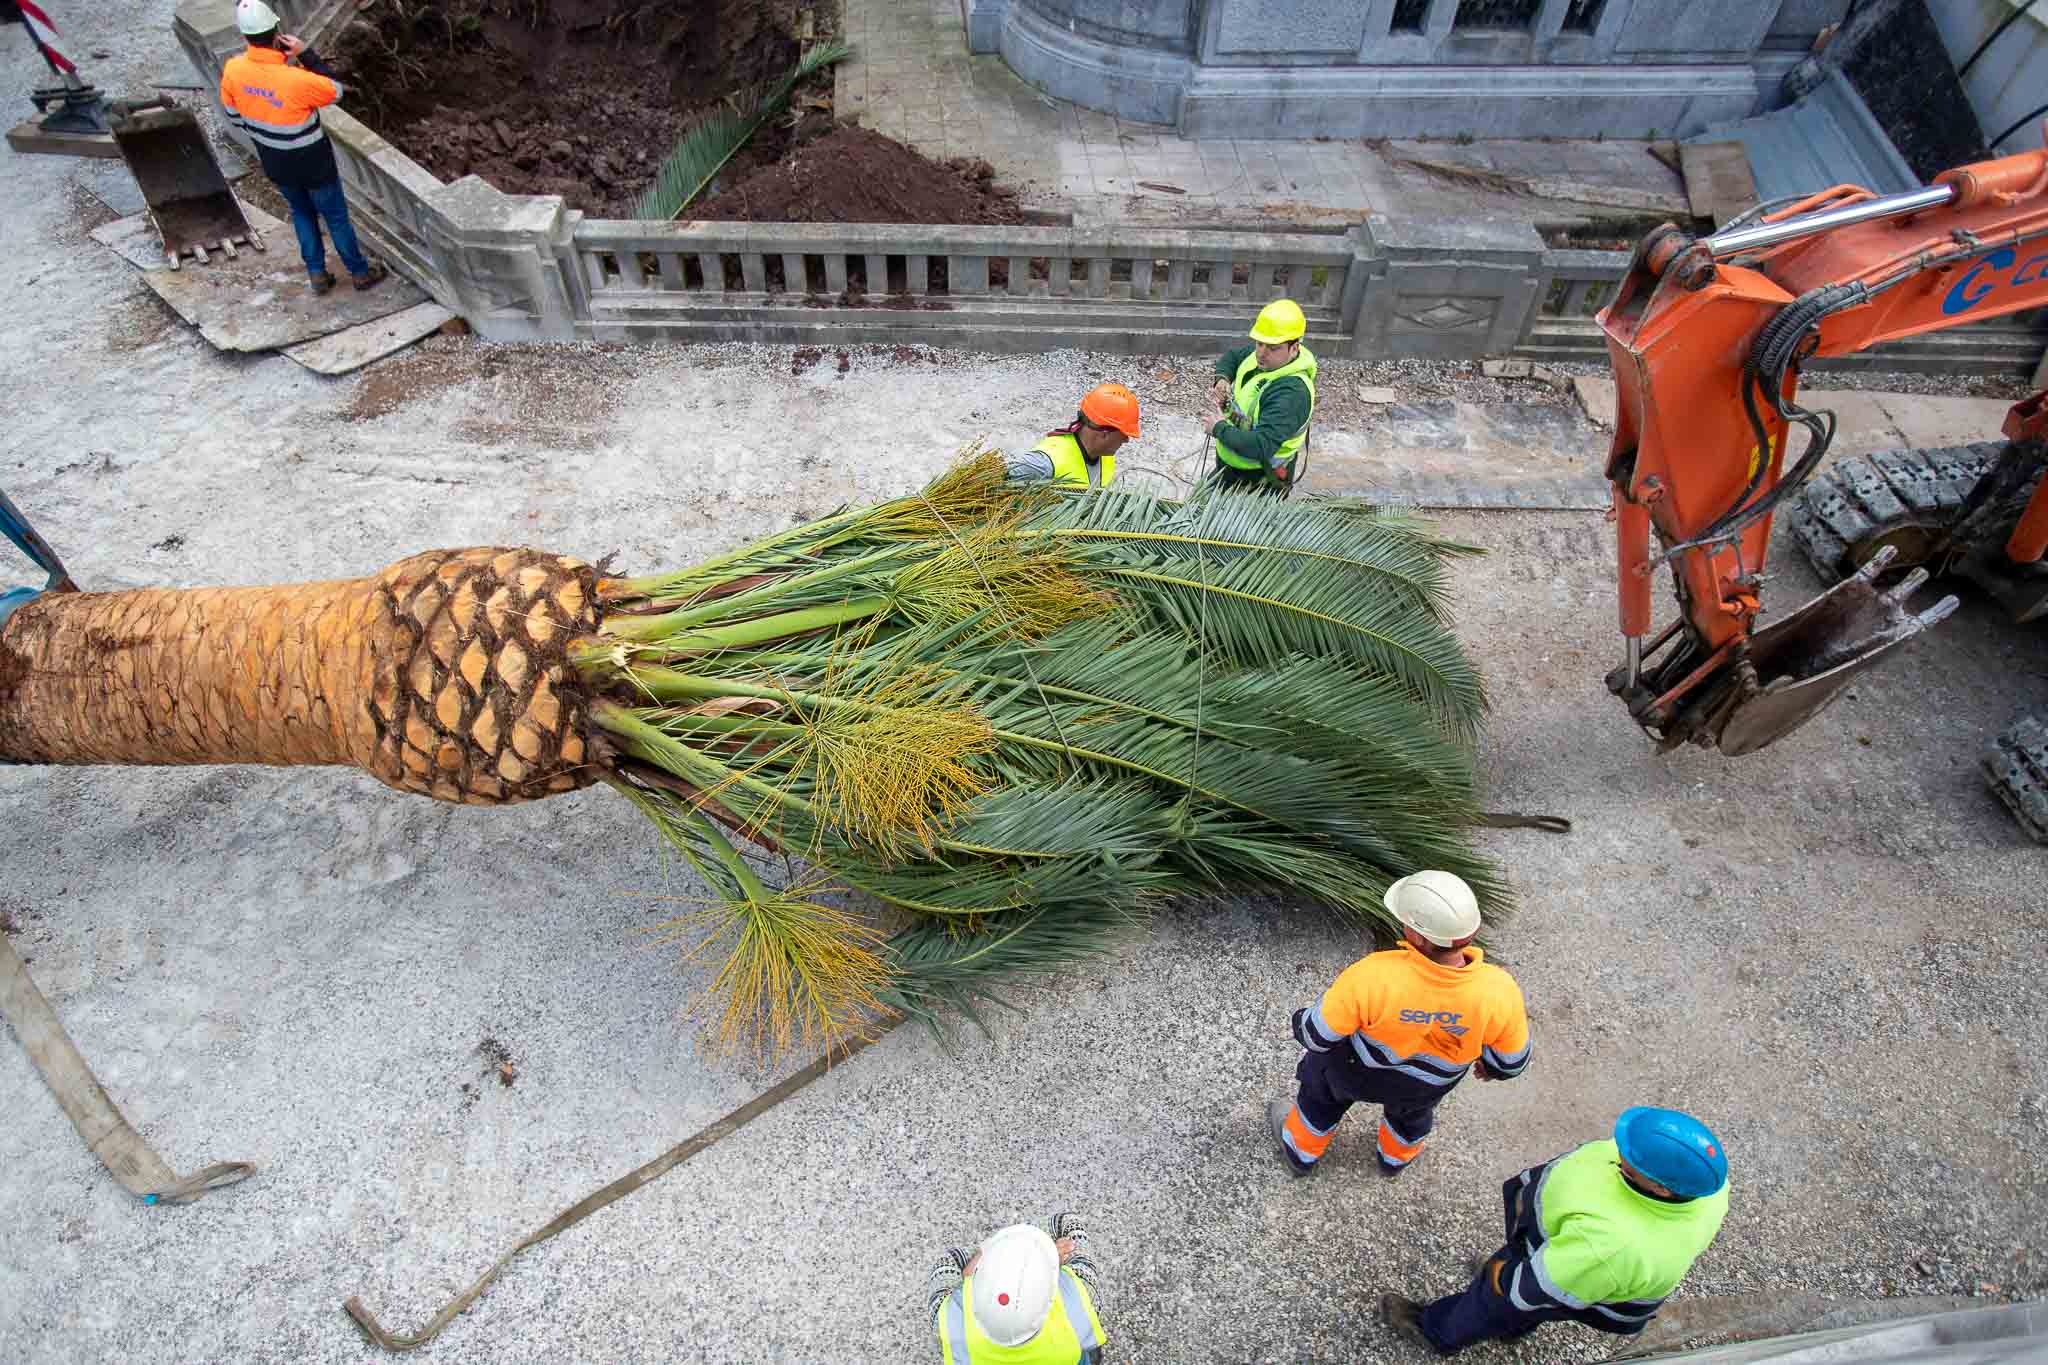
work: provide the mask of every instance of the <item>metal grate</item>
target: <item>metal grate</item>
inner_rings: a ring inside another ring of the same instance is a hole
[[[1423,31],[1430,6],[1430,0],[1396,0],[1393,16],[1389,31],[1394,33]]]
[[[1532,28],[1543,0],[1459,0],[1454,22],[1454,29],[1526,30]]]
[[[1591,33],[1596,30],[1606,0],[1570,0],[1562,26],[1562,31]]]

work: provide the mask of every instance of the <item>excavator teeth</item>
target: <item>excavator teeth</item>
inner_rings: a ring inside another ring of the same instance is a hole
[[[1713,742],[1727,755],[1752,753],[1800,727],[1835,699],[1856,676],[1956,611],[1960,599],[1947,595],[1923,612],[1912,613],[1905,600],[1927,580],[1926,571],[1917,569],[1894,588],[1880,592],[1873,584],[1894,555],[1887,545],[1860,571],[1751,638],[1744,669],[1730,671],[1725,682],[1711,690],[1716,706]]]
[[[1902,604],[1928,581],[1929,573],[1924,567],[1917,567],[1910,572],[1896,585],[1884,593],[1885,599],[1896,604]],[[1886,547],[1887,557],[1891,552],[1892,547]]]

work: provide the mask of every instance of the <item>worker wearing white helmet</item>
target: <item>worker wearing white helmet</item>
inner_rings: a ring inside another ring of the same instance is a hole
[[[254,144],[262,167],[287,202],[312,292],[321,295],[335,288],[336,278],[327,271],[321,221],[356,290],[370,289],[386,277],[385,269],[363,255],[351,221],[332,147],[321,123],[319,110],[338,101],[344,89],[322,60],[296,36],[281,32],[281,17],[263,0],[237,0],[236,24],[248,47],[223,65],[219,94],[224,117]]]
[[[1293,1105],[1279,1099],[1267,1105],[1267,1124],[1282,1159],[1294,1176],[1310,1176],[1326,1152],[1338,1122],[1353,1103],[1372,1102],[1383,1107],[1377,1137],[1379,1173],[1396,1177],[1420,1156],[1438,1104],[1470,1070],[1483,1080],[1518,1076],[1528,1064],[1530,1041],[1523,995],[1513,978],[1470,943],[1482,924],[1477,898],[1467,882],[1447,871],[1425,869],[1397,880],[1384,892],[1383,905],[1401,929],[1402,940],[1393,950],[1372,953],[1344,970],[1316,1005],[1294,1011],[1293,1032],[1306,1051],[1297,1067],[1298,1093]]]
[[[946,1365],[981,1365],[994,1360],[1010,1365],[1091,1365],[1100,1360],[1105,1336],[1097,1311],[1095,1271],[1087,1252],[1087,1234],[1075,1214],[1061,1214],[1053,1220],[1051,1234],[1033,1224],[1016,1224],[993,1232],[973,1255],[951,1248],[932,1270],[928,1284],[928,1312],[933,1319]]]

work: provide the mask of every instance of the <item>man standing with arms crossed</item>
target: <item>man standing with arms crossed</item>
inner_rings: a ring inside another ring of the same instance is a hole
[[[356,290],[368,290],[385,278],[384,268],[365,259],[351,224],[332,149],[317,110],[338,100],[343,87],[326,72],[325,64],[295,36],[281,33],[279,16],[262,0],[237,0],[236,22],[248,45],[245,52],[224,64],[219,94],[228,121],[250,134],[265,172],[288,203],[313,294],[324,294],[335,287],[335,277],[327,271],[320,229],[322,219]]]
[[[1294,1012],[1294,1034],[1306,1051],[1296,1071],[1300,1087],[1294,1105],[1280,1099],[1267,1104],[1267,1122],[1283,1162],[1297,1178],[1313,1174],[1345,1112],[1356,1102],[1374,1102],[1383,1106],[1377,1133],[1378,1171],[1396,1177],[1421,1156],[1437,1107],[1469,1070],[1484,1080],[1518,1077],[1529,1062],[1530,1041],[1523,995],[1514,980],[1470,943],[1482,923],[1475,896],[1464,880],[1447,871],[1425,870],[1393,882],[1382,901],[1403,928],[1403,940],[1395,949],[1371,954],[1348,967],[1315,1005]]]

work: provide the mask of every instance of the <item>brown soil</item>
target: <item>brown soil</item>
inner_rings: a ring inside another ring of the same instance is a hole
[[[411,0],[367,0],[327,55],[349,85],[351,105],[364,119],[435,175],[448,180],[475,173],[509,194],[560,194],[571,207],[600,216],[628,216],[680,135],[731,95],[772,83],[788,73],[800,57],[799,31],[824,40],[834,19],[823,0],[455,0],[426,6]],[[733,158],[688,215],[717,220],[1001,224],[1022,221],[1014,192],[996,184],[986,162],[935,162],[880,134],[834,125],[829,68],[798,87],[788,112],[768,121]]]
[[[1024,220],[1014,191],[995,182],[993,169],[986,161],[957,159],[936,163],[901,143],[867,129],[842,125],[820,139],[797,146],[776,164],[762,168],[687,209],[692,219],[749,221],[941,224],[1015,224]]]
[[[455,0],[429,5],[402,0],[369,0],[326,55],[349,87],[351,103],[364,119],[443,180],[476,173],[507,193],[555,193],[585,212],[624,217],[683,131],[730,94],[776,81],[798,62],[798,0]],[[741,152],[727,174],[774,160],[795,130],[774,119]],[[832,87],[826,71],[798,91],[792,106],[800,111]]]

